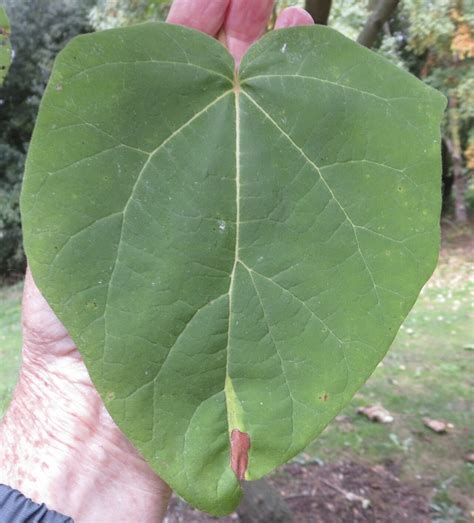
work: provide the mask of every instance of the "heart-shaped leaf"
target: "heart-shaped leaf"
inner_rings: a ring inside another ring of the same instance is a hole
[[[35,281],[79,347],[93,380],[116,422],[154,468],[185,500],[215,515],[234,509],[240,498],[239,478],[257,479],[302,450],[348,402],[381,360],[436,262],[439,238],[440,180],[440,121],[445,98],[408,74],[332,30],[318,26],[289,29],[269,33],[247,53],[235,78],[231,56],[217,41],[191,30],[165,24],[151,24],[78,37],[59,56],[42,104],[29,153],[22,203],[26,248]]]
[[[10,28],[9,21],[4,8],[0,7],[0,87],[3,82],[11,62]]]

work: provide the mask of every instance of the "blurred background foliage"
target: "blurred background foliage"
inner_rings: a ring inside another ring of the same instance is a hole
[[[0,277],[7,277],[23,271],[25,262],[22,246],[21,226],[19,208],[19,195],[26,154],[42,94],[47,82],[55,56],[71,38],[80,33],[94,30],[87,19],[94,2],[65,0],[1,0],[0,5],[6,9],[11,25],[11,43],[13,50],[13,61],[4,83],[0,90]]]
[[[165,19],[169,9],[171,2],[166,0],[98,0],[93,8],[89,11],[89,21],[95,30],[101,30],[130,25],[147,21],[160,21]]]
[[[74,36],[86,32],[124,26],[150,20],[164,20],[171,2],[162,0],[21,0],[0,0],[0,6],[5,7],[11,21],[12,31],[13,62],[4,84],[0,89],[0,278],[13,278],[24,270],[25,262],[21,239],[21,226],[19,210],[19,194],[25,158],[40,100],[56,54]],[[397,1],[391,0],[394,9],[390,16],[382,25],[372,46],[374,50],[444,93],[450,99],[443,126],[443,207],[445,219],[463,224],[468,222],[470,211],[474,205],[474,192],[472,177],[474,163],[474,0],[402,0],[397,7]],[[372,13],[387,0],[332,0],[312,0],[300,1],[280,0],[275,4],[274,18],[280,10],[289,5],[307,6],[310,10],[319,2],[331,8],[328,24],[352,39],[357,39]]]

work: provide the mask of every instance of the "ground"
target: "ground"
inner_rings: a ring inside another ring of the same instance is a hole
[[[306,451],[289,464],[279,469],[270,479],[279,488],[294,512],[296,523],[355,523],[359,522],[396,523],[460,523],[474,521],[474,505],[472,499],[474,488],[474,465],[466,460],[467,453],[474,452],[474,397],[474,233],[446,226],[439,266],[403,326],[387,356],[351,403]],[[6,407],[17,377],[20,358],[20,308],[21,284],[0,290],[0,415]],[[204,523],[216,520],[191,509],[178,499],[174,498],[167,523]],[[393,424],[372,423],[356,413],[357,406],[382,404],[394,418]],[[454,425],[447,434],[439,435],[424,426],[422,421],[424,417],[445,421]],[[235,515],[218,520],[224,522],[236,521]]]
[[[294,515],[294,523],[429,523],[435,520],[433,516],[434,512],[430,504],[429,488],[425,486],[415,486],[399,479],[397,470],[390,470],[395,466],[370,465],[366,462],[345,461],[328,464],[310,463],[292,463],[283,467],[272,476],[271,481],[280,491]],[[179,499],[173,499],[170,512],[165,523],[212,523],[218,521],[222,523],[234,523],[239,520],[235,514],[225,518],[212,518],[192,509]],[[463,521],[460,519],[440,519],[436,521]],[[462,515],[458,508],[457,514]]]

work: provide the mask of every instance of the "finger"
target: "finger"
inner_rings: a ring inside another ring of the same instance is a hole
[[[274,0],[231,0],[230,4],[224,24],[224,29],[227,47],[238,65],[243,56],[252,43],[259,39],[264,32],[272,11]]]
[[[199,30],[212,36],[216,36],[223,24],[225,16],[230,0],[174,0],[167,19],[169,23],[181,25]]]
[[[283,10],[278,17],[275,24],[275,29],[279,29],[298,26],[309,25],[313,25],[314,23],[313,19],[309,13],[305,10],[299,7],[293,6],[295,7],[290,7]]]

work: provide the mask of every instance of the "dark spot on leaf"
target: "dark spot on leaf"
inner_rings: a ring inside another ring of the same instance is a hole
[[[55,88],[57,92],[58,91],[62,91],[63,88],[62,84],[56,84]]]
[[[326,401],[329,399],[329,395],[328,393],[324,393],[319,399],[325,402]]]
[[[231,435],[231,467],[239,480],[243,480],[248,466],[248,452],[251,445],[250,438],[248,434],[237,429],[233,429]]]
[[[115,393],[113,392],[108,392],[106,396],[106,399],[109,401],[113,401],[111,400],[115,399]]]

